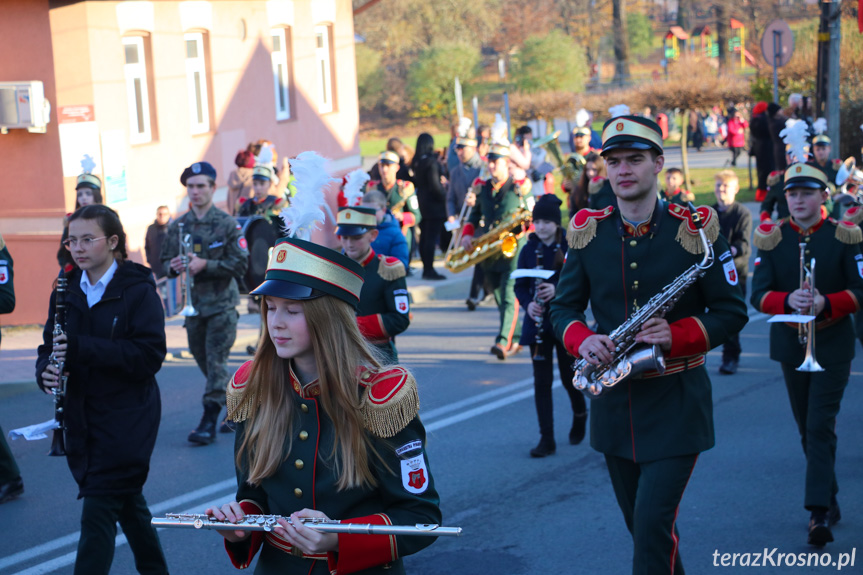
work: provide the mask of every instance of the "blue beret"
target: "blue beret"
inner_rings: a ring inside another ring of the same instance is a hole
[[[202,175],[209,177],[214,181],[216,180],[216,170],[209,162],[196,162],[184,170],[180,178],[181,183],[184,187],[188,178],[193,176]]]

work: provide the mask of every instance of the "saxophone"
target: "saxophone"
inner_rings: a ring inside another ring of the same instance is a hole
[[[504,219],[500,223],[478,238],[473,242],[469,250],[460,247],[445,255],[445,267],[456,274],[493,256],[502,255],[508,259],[514,257],[518,250],[518,241],[524,234],[532,218],[532,212],[525,207],[521,207]]]
[[[693,265],[654,296],[609,335],[614,345],[611,362],[594,365],[581,358],[575,363],[573,385],[580,390],[588,390],[592,396],[599,396],[607,389],[627,379],[636,377],[648,370],[654,370],[661,374],[665,372],[665,359],[659,345],[636,345],[635,339],[645,322],[652,318],[663,318],[674,306],[686,290],[705,274],[714,261],[713,247],[703,229],[703,218],[690,202],[690,210],[692,221],[698,232],[705,254],[701,261]]]

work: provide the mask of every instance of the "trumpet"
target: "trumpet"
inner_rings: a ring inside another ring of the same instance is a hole
[[[816,293],[815,284],[815,268],[816,260],[812,257],[808,269],[805,264],[805,243],[800,243],[800,289],[804,289],[805,281],[809,284],[808,291],[813,299],[807,314],[813,317],[808,323],[798,323],[798,338],[801,344],[806,347],[804,361],[795,370],[802,372],[820,372],[825,370],[817,361],[815,354],[815,317],[816,313],[814,299]],[[801,314],[805,310],[798,310]]]
[[[52,444],[48,456],[66,456],[65,443],[65,395],[67,379],[65,372],[65,359],[57,359],[52,352],[49,362],[57,369],[58,377],[58,386],[52,389],[55,409],[55,427],[53,431]],[[65,334],[65,298],[67,280],[62,270],[56,284],[55,310],[54,325],[52,335],[56,337]]]
[[[179,222],[179,246],[184,265],[184,273],[183,280],[185,305],[178,314],[187,317],[198,316],[198,311],[193,307],[192,300],[193,277],[188,270],[189,259],[188,254],[190,250],[190,234],[184,234],[183,226],[183,222]]]

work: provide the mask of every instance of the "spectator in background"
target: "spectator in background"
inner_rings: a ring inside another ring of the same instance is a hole
[[[398,258],[404,265],[406,270],[410,270],[408,245],[399,223],[388,209],[386,196],[378,190],[370,190],[365,193],[362,199],[362,206],[375,209],[376,213],[378,235],[371,245],[372,250],[378,254]]]
[[[716,113],[712,111],[704,118],[705,138],[705,142],[710,145],[719,145],[719,125]]]
[[[745,145],[746,140],[745,135],[745,131],[748,126],[747,122],[739,111],[734,106],[728,109],[728,115],[726,123],[727,127],[727,133],[726,142],[731,153],[731,166],[736,168],[736,163],[739,156]]]
[[[693,109],[689,113],[687,132],[687,136],[689,144],[694,147],[700,152],[704,141],[704,134],[701,115],[698,111]]]
[[[486,125],[479,125],[477,129],[477,152],[482,160],[484,161],[488,153],[490,142],[490,127]]]
[[[782,138],[779,134],[785,127],[785,123],[788,118],[779,105],[772,102],[767,105],[768,126],[772,144],[773,164],[773,169],[784,173],[788,166],[786,157],[785,144]]]
[[[156,217],[155,221],[147,228],[145,240],[145,254],[147,261],[157,280],[168,275],[165,271],[160,257],[163,240],[167,234],[168,227],[171,221],[170,213],[167,206],[163,205],[157,208]]]
[[[419,249],[423,267],[423,279],[442,280],[444,276],[435,271],[433,266],[435,250],[440,238],[447,215],[446,210],[446,180],[442,174],[438,156],[435,150],[433,137],[427,133],[421,133],[417,140],[416,152],[411,165],[421,215]]]
[[[570,191],[566,186],[564,190],[569,192],[567,205],[570,219],[580,210],[588,207],[590,183],[597,177],[605,178],[606,174],[604,161],[596,152],[589,152],[585,157],[586,162],[578,180]]]
[[[255,156],[251,149],[251,144],[249,149],[239,152],[235,159],[236,169],[230,173],[228,180],[228,190],[226,211],[232,216],[236,215],[238,203],[240,199],[247,199],[251,196],[252,188],[252,179],[253,169],[255,165]]]
[[[750,155],[755,156],[757,177],[756,201],[763,201],[766,196],[768,187],[767,182],[768,175],[774,170],[773,147],[769,127],[769,119],[767,113],[768,104],[762,101],[757,103],[752,110],[750,122]]]
[[[17,463],[6,441],[5,434],[0,427],[0,504],[10,501],[20,496],[24,490],[23,483]],[[15,301],[13,261],[3,238],[0,235],[0,314],[9,314],[15,309]]]

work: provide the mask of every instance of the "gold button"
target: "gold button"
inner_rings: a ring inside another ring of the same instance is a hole
[[[633,240],[630,241],[630,246],[632,247],[636,247],[637,245],[637,241],[633,239]]]
[[[303,430],[299,434],[299,438],[301,441],[305,441],[307,440],[309,435],[308,432],[307,432]]]
[[[639,288],[637,282],[633,284],[632,289],[633,291],[637,291]]]
[[[296,468],[296,469],[300,470],[303,469],[304,465],[304,463],[302,460],[298,459],[297,459],[294,464]]]
[[[305,404],[301,404],[301,409],[304,413],[308,413],[309,409],[307,405]]]
[[[811,238],[807,236],[808,237],[805,237],[804,241],[807,243],[809,243]]]
[[[294,491],[295,496],[298,498],[302,498],[303,494],[303,491],[299,488],[295,488]]]
[[[638,265],[636,262],[632,262],[630,265],[630,268],[634,270],[637,269]]]

